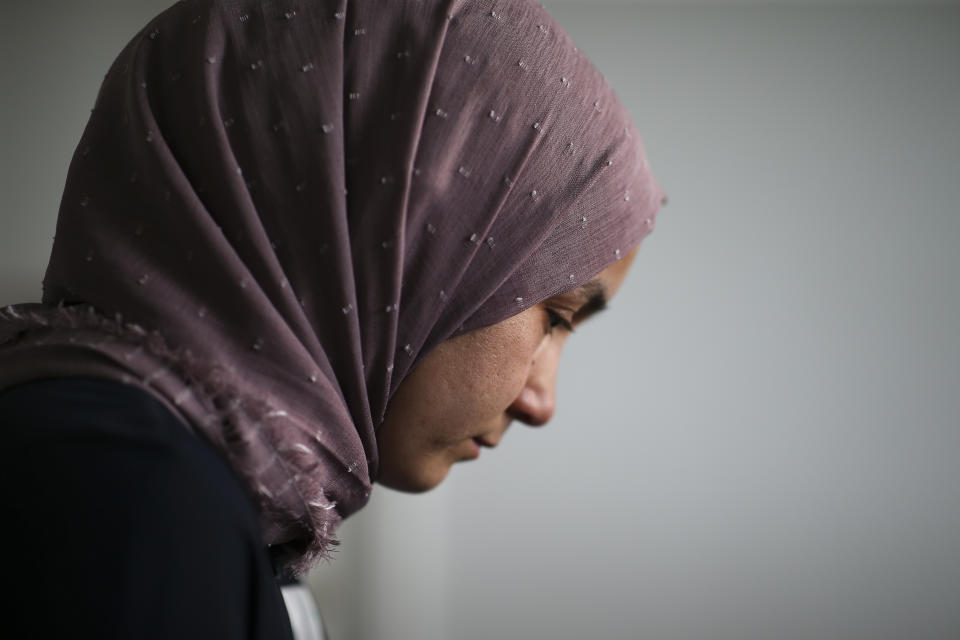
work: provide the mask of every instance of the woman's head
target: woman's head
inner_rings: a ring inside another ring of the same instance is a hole
[[[428,371],[462,349],[472,375],[443,400],[467,410],[473,385],[483,385],[487,375],[505,378],[503,389],[479,389],[481,398],[502,405],[501,395],[555,356],[553,337],[534,348],[533,327],[543,331],[547,301],[587,284],[626,257],[651,229],[662,195],[647,165],[639,138],[613,91],[544,10],[532,0],[356,0],[306,3],[294,9],[273,0],[185,0],[149,24],[118,57],[105,81],[72,164],[45,283],[44,303],[88,302],[100,318],[117,315],[157,332],[176,354],[162,354],[126,331],[117,342],[92,339],[85,346],[99,367],[132,377],[164,400],[228,457],[257,496],[269,542],[315,555],[330,537],[334,525],[366,501],[384,447],[415,429],[400,409],[417,386],[414,370]],[[498,437],[492,421],[470,437],[491,443]],[[184,358],[209,364],[208,370],[185,376]],[[512,415],[536,422],[539,408],[517,408]],[[384,478],[404,461],[384,464]],[[430,484],[426,477],[411,483],[417,489]]]

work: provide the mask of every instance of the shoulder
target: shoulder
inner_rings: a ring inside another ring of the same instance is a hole
[[[217,637],[255,637],[245,633],[265,618],[280,620],[283,613],[252,504],[236,476],[210,447],[196,437],[147,392],[115,382],[83,379],[64,379],[25,384],[0,393],[0,424],[9,445],[3,455],[3,500],[11,508],[14,524],[7,547],[21,550],[14,563],[35,591],[65,604],[84,626],[112,634],[100,625],[109,623],[119,636],[151,630],[155,638],[202,630]]]
[[[25,500],[47,500],[79,515],[95,515],[101,521],[135,528],[153,520],[164,520],[172,524],[236,528],[257,527],[254,509],[237,477],[208,445],[190,433],[164,406],[143,390],[112,381],[76,378],[33,382],[0,392],[0,419],[6,440],[16,444],[18,453],[6,468],[5,475],[15,470],[28,491],[22,495]]]

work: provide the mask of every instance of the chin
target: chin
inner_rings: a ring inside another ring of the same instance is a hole
[[[376,480],[377,483],[388,488],[407,493],[423,493],[431,490],[438,486],[446,477],[450,469],[449,464],[437,469],[402,469],[384,470]]]

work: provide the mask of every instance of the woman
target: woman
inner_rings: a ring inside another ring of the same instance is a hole
[[[42,577],[57,570],[56,588],[41,580],[29,588],[45,590],[68,613],[47,623],[102,636],[279,637],[289,632],[272,571],[304,572],[333,546],[336,524],[365,504],[374,481],[413,492],[435,487],[453,464],[497,444],[512,419],[539,425],[551,418],[557,358],[570,330],[615,293],[663,198],[629,118],[602,78],[540,6],[532,2],[410,0],[300,3],[187,0],[164,12],[131,41],[111,68],[71,165],[41,303],[7,307],[0,326],[0,418],[9,437],[5,502],[12,506],[18,572]]]

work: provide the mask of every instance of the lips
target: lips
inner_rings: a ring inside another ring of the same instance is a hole
[[[474,442],[483,447],[490,448],[496,447],[499,441],[499,438],[494,439],[492,436],[486,435],[473,438]]]
[[[501,429],[495,432],[490,432],[474,437],[473,441],[481,447],[489,448],[493,448],[497,447],[503,436],[512,423],[512,419],[506,419]]]

